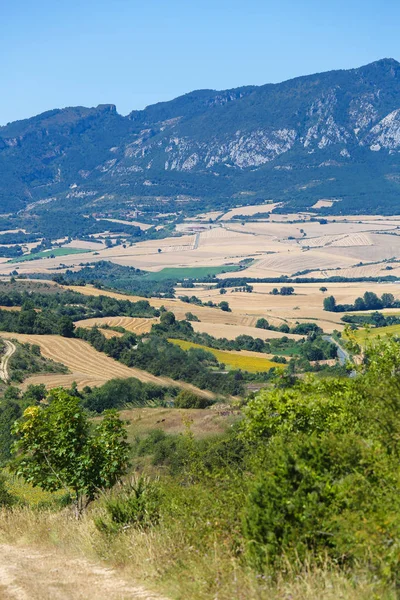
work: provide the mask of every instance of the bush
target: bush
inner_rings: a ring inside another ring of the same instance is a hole
[[[1,474],[0,477],[0,506],[10,506],[16,502],[16,498],[11,494],[10,494],[6,488],[5,483],[5,479]]]
[[[204,397],[200,397],[188,390],[182,390],[176,397],[173,405],[177,408],[189,409],[190,408],[202,409],[206,408],[212,404],[212,401]]]
[[[122,529],[126,529],[130,527],[147,528],[157,523],[159,519],[159,515],[160,495],[156,485],[147,478],[142,476],[138,478],[134,478],[127,484],[121,486],[119,490],[104,501],[104,506],[106,513],[106,517],[99,517],[95,519],[95,524],[98,529],[105,533],[116,533]]]

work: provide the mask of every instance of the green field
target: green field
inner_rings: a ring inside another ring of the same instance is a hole
[[[7,262],[10,263],[17,263],[36,260],[39,259],[48,258],[52,256],[56,257],[77,254],[89,253],[93,251],[91,250],[75,248],[56,248],[54,249],[45,250],[34,254],[25,255],[13,259]]]
[[[282,364],[276,363],[266,358],[246,355],[239,352],[232,352],[215,349],[202,345],[188,341],[176,339],[169,339],[168,341],[177,345],[184,350],[188,350],[191,348],[197,348],[205,350],[213,354],[219,362],[224,364],[234,369],[241,369],[250,372],[264,372],[269,370],[272,368],[283,368]]]
[[[211,267],[199,267],[165,268],[157,272],[148,272],[145,277],[148,279],[155,281],[191,279],[203,278],[209,276],[217,275],[223,272],[232,272],[240,270],[240,265],[221,265],[223,266]]]
[[[367,329],[360,329],[356,331],[351,332],[354,336],[357,342],[362,343],[366,342],[368,340],[372,340],[378,337],[378,336],[383,337],[390,335],[395,335],[400,336],[400,324],[390,325],[391,326],[382,327]]]

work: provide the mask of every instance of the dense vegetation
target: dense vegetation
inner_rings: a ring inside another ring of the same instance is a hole
[[[308,337],[299,341],[291,339],[285,336],[276,339],[264,340],[246,335],[240,335],[234,340],[229,340],[225,338],[216,338],[206,333],[195,332],[190,322],[176,320],[173,313],[166,312],[161,315],[160,323],[152,325],[152,334],[165,337],[176,338],[189,341],[215,349],[235,351],[246,350],[276,355],[273,360],[277,362],[286,362],[286,360],[279,360],[280,356],[291,356],[296,358],[290,366],[294,369],[296,364],[299,369],[309,370],[311,365],[307,365],[307,361],[318,361],[337,357],[337,346],[322,337],[322,329],[313,323],[304,323],[295,325],[290,331]],[[285,324],[285,329],[278,328],[281,332],[288,333],[290,328]],[[276,330],[273,326],[263,328]]]
[[[63,275],[54,275],[53,280],[61,284],[84,285],[88,283],[100,289],[105,288],[116,289],[125,292],[147,297],[161,297],[174,298],[174,287],[178,279],[156,280],[147,277],[148,273],[132,267],[123,266],[107,261],[100,261],[88,265],[76,272],[68,270]]]
[[[391,339],[366,348],[363,362],[354,378],[278,380],[245,400],[239,420],[222,435],[195,438],[188,420],[187,433],[176,435],[157,429],[134,438],[131,450],[131,469],[139,473],[95,502],[92,512],[77,526],[73,542],[112,558],[117,548],[119,565],[134,561],[136,574],[141,561],[155,567],[152,576],[165,589],[175,589],[182,598],[281,598],[297,582],[291,597],[322,598],[333,585],[333,598],[395,598],[399,580],[400,485],[399,452],[400,426],[399,343]],[[28,452],[38,438],[36,433],[54,424],[47,443],[50,458],[66,480],[70,476],[78,494],[90,497],[91,484],[80,468],[87,455],[82,449],[93,439],[87,433],[81,399],[72,390],[67,394],[48,397],[50,409],[34,402],[13,432],[19,438],[19,472],[27,478],[35,467],[34,481],[45,488],[60,485],[41,459]],[[65,448],[63,422],[70,421],[73,409],[84,432],[81,446],[74,448],[68,469],[59,450]],[[57,506],[53,504],[52,513],[40,510],[35,518],[50,540],[55,526]],[[5,422],[20,414],[9,398],[6,410],[0,404],[0,419]],[[348,582],[348,591],[335,593],[336,579]],[[23,434],[26,424],[31,424],[30,440]],[[286,592],[276,592],[283,580],[287,582]],[[112,475],[98,486],[113,485]],[[324,574],[324,583],[317,583],[320,569]],[[94,463],[92,482],[99,475]],[[115,436],[123,435],[118,422]],[[63,436],[63,442],[57,445],[57,435]],[[23,535],[29,537],[31,522]],[[3,494],[3,504],[12,501]],[[122,382],[114,382],[115,393]],[[24,515],[14,508],[13,515]],[[61,523],[65,510],[58,515]]]
[[[354,329],[361,326],[384,327],[400,324],[400,317],[396,315],[385,315],[378,311],[369,314],[355,315],[345,315],[340,319],[344,322],[350,324]]]
[[[329,296],[324,299],[323,304],[324,310],[332,312],[346,312],[372,310],[379,310],[385,308],[400,308],[400,300],[395,299],[392,293],[383,293],[380,299],[374,292],[366,291],[362,297],[357,298],[353,304],[337,304],[334,296]]]
[[[157,376],[164,375],[176,380],[181,380],[195,385],[202,389],[207,389],[222,395],[238,395],[243,394],[243,375],[234,371],[228,372],[217,372],[218,362],[211,353],[193,349],[186,352],[177,346],[169,342],[165,338],[154,335],[138,338],[133,333],[126,333],[121,337],[106,338],[98,328],[87,329],[77,328],[74,335],[91,343],[96,350],[103,352],[129,366],[138,368],[148,371]],[[163,313],[168,315],[173,313]]]
[[[111,298],[107,296],[88,296],[72,291],[59,291],[50,287],[45,291],[20,291],[7,288],[3,293],[0,286],[0,306],[9,307],[21,307],[21,311],[4,310],[0,308],[0,331],[6,331],[31,334],[60,334],[66,337],[71,337],[73,333],[73,320],[95,317],[123,315],[134,317],[151,317],[159,315],[159,311],[150,306],[148,300],[140,300],[136,302]]]

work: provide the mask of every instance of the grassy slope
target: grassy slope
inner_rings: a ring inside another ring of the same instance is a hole
[[[136,408],[120,411],[121,417],[127,421],[128,441],[134,443],[137,436],[141,436],[147,434],[153,430],[160,429],[169,434],[183,434],[187,429],[187,424],[190,420],[190,430],[196,438],[201,438],[221,434],[225,432],[230,426],[240,418],[240,412],[224,410],[218,410],[214,408],[210,409],[187,409],[165,408]]]
[[[184,278],[193,279],[206,277],[216,275],[225,272],[239,271],[240,267],[239,265],[222,265],[215,267],[210,266],[200,267],[184,267],[180,268],[168,267],[156,272],[148,272],[145,278],[155,281],[160,281],[172,279],[180,279]]]
[[[65,256],[73,254],[80,254],[92,252],[92,250],[75,248],[57,248],[53,249],[45,250],[44,251],[15,258],[7,262],[10,263],[18,263],[40,259],[47,258],[53,255],[57,257],[60,256]]]
[[[352,334],[356,339],[360,343],[364,343],[365,341],[374,339],[378,337],[378,336],[383,337],[390,335],[400,335],[400,324],[396,324],[385,327],[381,327],[368,329],[360,329],[357,331],[353,331]]]

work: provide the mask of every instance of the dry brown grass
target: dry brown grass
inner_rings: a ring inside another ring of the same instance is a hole
[[[101,535],[94,526],[91,513],[86,514],[80,521],[76,521],[68,510],[58,513],[18,508],[0,511],[0,538],[3,543],[12,544],[14,560],[20,558],[26,570],[32,569],[32,590],[46,591],[40,581],[39,570],[49,583],[52,568],[60,568],[58,582],[49,595],[21,597],[17,595],[5,598],[59,599],[66,600],[71,596],[63,596],[60,587],[64,569],[74,568],[73,559],[87,559],[100,561],[115,568],[117,573],[109,573],[111,581],[123,576],[126,586],[133,580],[158,590],[176,600],[267,600],[370,600],[374,598],[382,600],[396,600],[395,590],[376,581],[372,583],[368,573],[360,572],[347,576],[334,566],[327,563],[319,567],[306,566],[301,569],[288,565],[286,572],[275,581],[268,577],[261,578],[246,569],[238,558],[230,552],[228,545],[216,545],[212,551],[199,553],[196,548],[187,547],[183,533],[171,523],[162,523],[157,527],[144,532],[140,530],[132,529],[113,537]],[[93,594],[96,585],[86,568],[87,581],[82,577],[76,578],[75,593],[80,590],[88,595],[72,596],[73,600],[100,597]],[[37,554],[38,564],[23,562],[23,552]],[[132,592],[119,596],[121,600],[135,597]],[[49,572],[47,578],[40,566],[41,561]],[[113,589],[110,589],[110,600],[114,600]],[[97,584],[102,592],[101,576]],[[88,591],[87,582],[94,586]],[[102,511],[95,507],[95,512]]]
[[[128,433],[130,441],[134,440],[135,436],[144,434],[156,429],[160,429],[169,434],[179,434],[184,433],[187,429],[187,423],[190,422],[190,430],[196,438],[200,438],[224,433],[228,427],[229,427],[240,418],[240,412],[221,405],[217,405],[212,408],[206,409],[149,408],[136,408],[125,410],[120,412],[122,418],[128,421]]]

